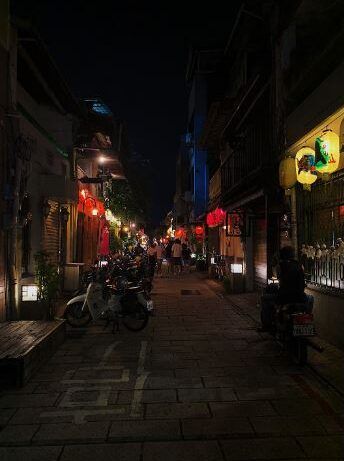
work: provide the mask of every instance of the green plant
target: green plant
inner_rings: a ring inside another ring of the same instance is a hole
[[[113,229],[110,228],[110,239],[109,243],[111,252],[115,252],[119,251],[123,249],[123,242],[121,238],[116,235],[115,234],[113,230]]]
[[[114,215],[122,220],[127,221],[133,219],[141,214],[141,211],[137,201],[129,184],[126,180],[118,180],[116,181],[111,181],[110,186],[106,189],[107,205],[108,207]]]
[[[36,282],[38,286],[38,297],[41,302],[46,305],[47,311],[47,316],[49,319],[53,317],[54,311],[54,301],[56,300],[59,289],[60,283],[60,275],[57,267],[53,264],[49,262],[49,255],[43,251],[38,253],[34,255],[35,263],[35,268]]]

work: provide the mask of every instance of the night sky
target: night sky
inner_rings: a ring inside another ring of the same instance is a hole
[[[133,150],[151,161],[153,168],[154,195],[153,218],[157,223],[172,206],[175,180],[175,161],[180,135],[186,130],[187,90],[185,82],[185,73],[190,45],[207,45],[222,35],[222,43],[228,37],[239,1],[227,1],[224,8],[219,0],[208,2],[172,2],[154,1],[146,2],[120,1],[106,2],[101,0],[89,2],[85,0],[23,0],[13,2],[13,8],[16,13],[30,18],[40,33],[69,86],[78,98],[99,96],[108,104],[116,116],[126,121]]]

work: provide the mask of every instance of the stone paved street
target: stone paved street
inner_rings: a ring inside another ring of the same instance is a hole
[[[206,281],[191,273],[178,279],[159,279],[155,281],[154,295],[156,314],[145,331],[137,334],[122,329],[115,335],[103,330],[102,325],[94,325],[85,330],[69,330],[68,339],[48,363],[44,365],[25,387],[19,391],[7,390],[0,393],[0,461],[53,461],[85,460],[179,461],[286,460],[320,459],[344,460],[344,402],[329,388],[324,385],[311,370],[294,366],[269,337],[256,333],[254,321],[242,311],[217,294]]]

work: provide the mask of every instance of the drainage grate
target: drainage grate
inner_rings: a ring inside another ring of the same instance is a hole
[[[181,295],[199,295],[201,294],[199,290],[188,290],[182,289],[181,291]]]

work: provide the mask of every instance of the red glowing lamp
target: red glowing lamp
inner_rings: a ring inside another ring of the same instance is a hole
[[[202,236],[204,232],[203,226],[196,226],[195,228],[195,232],[196,236]]]
[[[215,210],[207,214],[206,222],[207,222],[208,227],[216,227],[223,224],[225,220],[226,214],[226,212],[220,208],[216,208]]]

